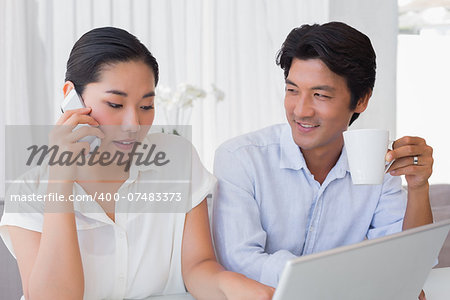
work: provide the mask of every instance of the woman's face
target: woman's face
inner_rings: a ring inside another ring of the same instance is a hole
[[[110,151],[113,153],[117,151],[126,152],[131,151],[135,142],[140,142],[146,135],[153,122],[155,114],[154,106],[155,82],[153,71],[148,65],[141,61],[127,61],[104,66],[101,71],[99,81],[94,83],[87,84],[82,95],[85,105],[92,108],[90,116],[94,118],[100,125],[100,129],[105,133],[105,137],[102,141],[99,151]]]

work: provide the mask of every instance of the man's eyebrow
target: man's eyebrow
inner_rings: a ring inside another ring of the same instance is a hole
[[[107,93],[111,93],[112,94],[121,96],[126,97],[128,96],[128,94],[122,91],[116,90],[109,90],[105,92]],[[142,98],[152,97],[155,96],[155,91],[151,91],[151,92],[144,94]]]
[[[298,87],[295,83],[288,79],[286,79],[285,82],[287,84],[292,85],[296,87]]]
[[[327,85],[320,85],[322,86],[317,86],[310,88],[313,90],[322,90],[330,92],[334,92],[335,90],[336,89],[332,87]]]
[[[313,90],[322,90],[332,92],[336,91],[335,90],[335,88],[327,85],[319,85],[321,86],[317,86],[310,88]],[[287,84],[292,85],[296,87],[298,87],[295,83],[288,79],[286,79],[285,82]]]

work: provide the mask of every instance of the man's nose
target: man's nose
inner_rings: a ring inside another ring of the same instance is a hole
[[[294,113],[296,116],[301,118],[304,117],[310,117],[314,115],[313,98],[307,95],[300,95],[297,100],[295,104]]]

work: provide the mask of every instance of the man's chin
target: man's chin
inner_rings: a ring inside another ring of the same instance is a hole
[[[299,143],[295,141],[296,144],[301,150],[306,151],[312,150],[316,148],[316,146],[314,145],[302,143]]]
[[[303,150],[310,150],[314,149],[317,145],[316,145],[315,141],[310,140],[310,138],[306,138],[303,136],[295,136],[294,134],[294,140],[295,144]]]

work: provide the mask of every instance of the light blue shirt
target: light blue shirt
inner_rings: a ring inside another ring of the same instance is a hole
[[[218,180],[218,188],[213,204],[213,230],[215,246],[219,260],[227,269],[244,274],[250,278],[275,287],[288,260],[301,256],[363,241],[366,238],[372,239],[401,231],[406,207],[406,193],[402,188],[400,178],[386,174],[382,185],[353,185],[344,147],[336,164],[329,173],[322,185],[318,183],[308,169],[299,147],[295,144],[288,124],[273,126],[235,138],[223,144],[216,150],[214,172]]]

